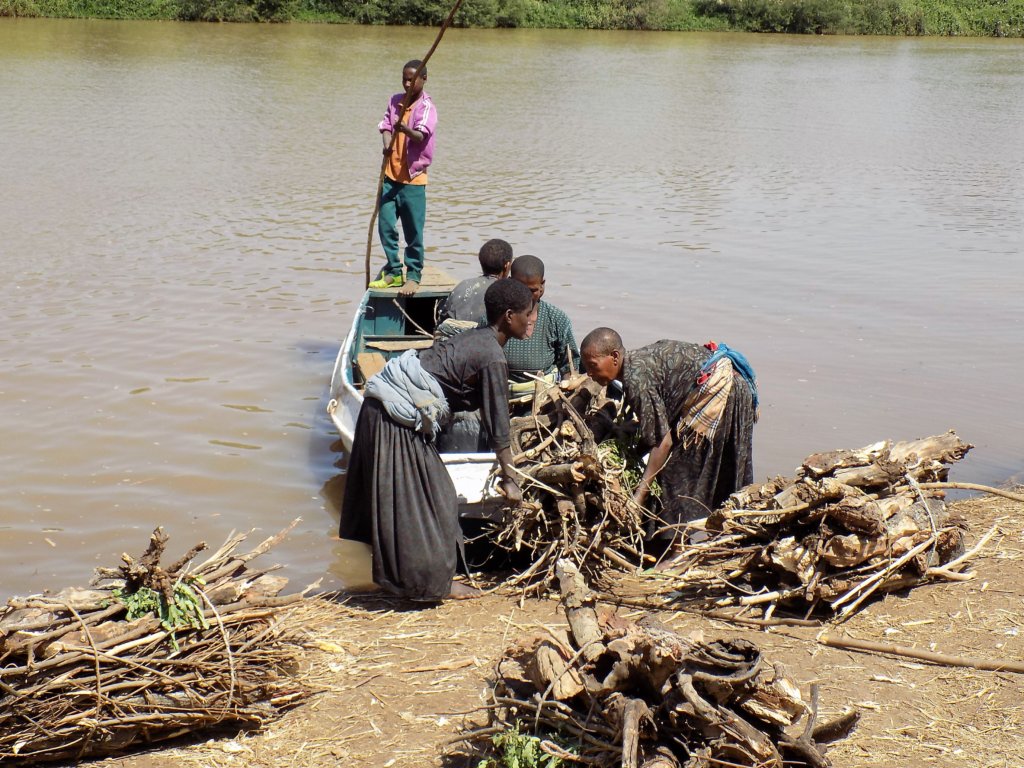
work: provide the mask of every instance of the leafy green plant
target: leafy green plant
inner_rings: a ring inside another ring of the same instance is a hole
[[[601,443],[599,449],[602,459],[606,459],[616,466],[622,467],[622,479],[626,489],[629,493],[633,493],[642,479],[645,468],[636,430],[623,427],[619,419],[613,429],[612,436]],[[649,494],[656,498],[660,498],[662,494],[662,488],[656,476],[650,484]]]
[[[477,764],[477,768],[558,768],[566,764],[561,757],[544,751],[541,746],[543,739],[537,736],[521,733],[518,721],[514,726],[492,737],[492,742],[498,752],[498,756],[486,758]],[[556,740],[561,749],[576,754],[573,748]]]
[[[168,601],[163,593],[144,586],[129,594],[122,589],[115,589],[112,595],[126,606],[128,620],[135,620],[150,615],[155,615],[160,621],[161,627],[170,633],[169,637],[175,650],[179,649],[176,636],[177,631],[187,629],[207,629],[210,625],[204,615],[202,602],[193,585],[199,586],[203,583],[201,577],[185,576],[177,580],[173,586],[173,600]]]

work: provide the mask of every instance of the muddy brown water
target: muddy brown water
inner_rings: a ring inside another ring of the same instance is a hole
[[[1022,352],[1024,344],[1024,48],[1019,41],[845,38],[689,34],[451,30],[432,60],[428,84],[441,118],[428,202],[429,259],[460,277],[475,273],[475,251],[486,238],[502,237],[548,263],[548,299],[568,312],[580,337],[599,323],[616,327],[632,347],[664,337],[724,341],[746,353],[761,378],[762,417],[755,434],[756,477],[790,472],[807,453],[955,429],[977,449],[954,470],[954,479],[993,484],[1024,479]],[[301,516],[297,530],[274,554],[294,583],[355,584],[365,580],[365,554],[335,540],[344,461],[325,411],[326,388],[337,349],[361,293],[365,240],[380,157],[375,125],[407,59],[423,54],[434,38],[432,30],[291,25],[265,26],[0,19],[0,420],[0,597],[84,583],[95,565],[115,565],[121,552],[139,553],[156,524],[168,529],[174,554],[201,539],[217,545],[235,528],[268,535]]]

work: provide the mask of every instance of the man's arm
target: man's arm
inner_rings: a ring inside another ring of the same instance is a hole
[[[496,452],[496,454],[501,470],[503,478],[501,485],[505,495],[509,502],[513,504],[519,504],[522,500],[522,492],[515,479],[515,471],[513,467],[512,455],[510,447],[506,447]]]
[[[403,123],[399,123],[396,128],[396,130],[406,135],[408,138],[417,143],[423,143],[425,136],[423,132],[411,128]]]
[[[408,137],[419,144],[430,138],[436,128],[437,118],[437,112],[430,98],[425,95],[416,105],[410,107],[410,114],[409,123],[414,127],[405,126]]]
[[[483,423],[489,433],[503,476],[501,487],[510,503],[517,504],[522,501],[522,493],[515,478],[516,474],[513,465],[513,456],[511,450],[511,430],[507,392],[508,384],[508,373],[507,366],[502,359],[482,368],[479,375],[479,385],[481,389],[481,414]]]
[[[649,492],[651,483],[667,462],[672,446],[672,435],[670,431],[658,446],[653,449],[649,454],[643,475],[633,495],[633,500],[642,506]]]

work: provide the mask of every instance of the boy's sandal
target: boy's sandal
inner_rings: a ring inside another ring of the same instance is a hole
[[[379,289],[396,288],[400,287],[405,283],[403,275],[384,275],[369,283],[368,286],[371,289]]]

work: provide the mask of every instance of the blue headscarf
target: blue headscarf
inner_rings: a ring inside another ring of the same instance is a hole
[[[727,357],[731,362],[735,372],[739,373],[747,382],[751,391],[753,406],[756,411],[759,401],[756,382],[756,375],[749,362],[743,354],[722,343],[718,343],[717,348],[703,366],[701,370],[702,374],[710,372],[718,361]]]

